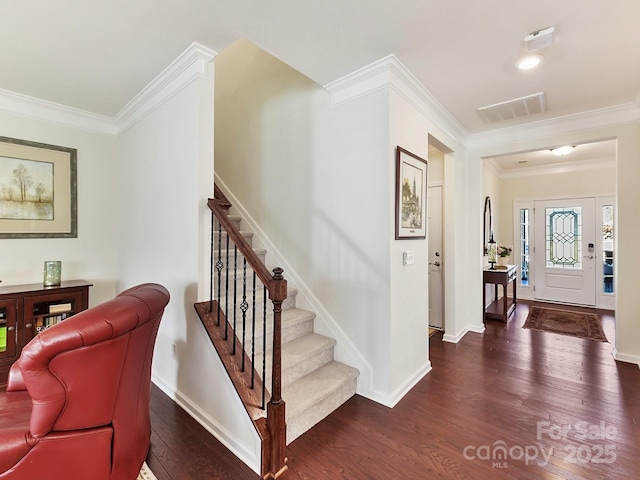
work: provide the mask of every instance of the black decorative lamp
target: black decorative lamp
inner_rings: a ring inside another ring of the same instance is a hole
[[[495,264],[497,261],[497,245],[494,239],[492,231],[491,234],[490,238],[488,242],[488,261],[490,265],[490,270],[495,270]]]

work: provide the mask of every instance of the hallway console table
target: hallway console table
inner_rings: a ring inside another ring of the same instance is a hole
[[[484,319],[498,319],[507,322],[510,315],[515,309],[517,301],[516,287],[517,281],[517,273],[518,269],[517,265],[507,265],[505,269],[497,269],[493,270],[488,267],[483,270],[483,293]],[[487,291],[486,284],[494,284],[493,301],[487,306]],[[513,293],[512,298],[508,298],[507,293],[509,283],[513,283]],[[502,285],[503,289],[503,294],[502,298],[498,299],[498,285]]]

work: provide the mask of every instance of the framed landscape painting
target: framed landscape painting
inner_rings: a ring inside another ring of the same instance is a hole
[[[427,207],[427,161],[399,146],[396,152],[396,224],[395,239],[426,239]]]
[[[76,149],[4,137],[0,137],[0,238],[77,238],[77,153]]]

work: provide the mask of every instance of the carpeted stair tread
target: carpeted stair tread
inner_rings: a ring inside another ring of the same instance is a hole
[[[307,310],[296,308],[283,310],[281,316],[281,341],[283,345],[291,341],[309,334],[313,333],[314,325],[315,313]],[[267,341],[266,348],[269,353],[272,349],[273,333],[273,327],[272,314],[268,314],[267,323]],[[260,328],[256,335],[256,354],[259,355],[263,352],[262,330]],[[248,346],[246,350],[250,356],[251,348]]]
[[[324,350],[332,348],[336,345],[336,340],[316,333],[312,333],[286,343],[282,345],[282,365],[283,369],[298,364],[311,356],[315,355]]]
[[[310,329],[305,334],[310,333],[313,329],[313,325],[312,323],[315,318],[315,313],[310,311],[294,307],[294,308],[283,310],[281,314],[281,320],[282,342],[283,343],[290,341],[299,336],[302,336],[302,334],[295,337],[291,336],[285,339],[285,331],[289,329],[295,329],[301,325],[311,322]],[[273,332],[273,322],[268,322],[267,329],[267,336]],[[272,313],[268,314],[268,318],[272,318]]]
[[[306,335],[287,342],[282,344],[281,369],[282,386],[285,387],[293,382],[332,361],[333,361],[333,350],[336,343],[335,339],[314,333]],[[266,384],[271,386],[271,374],[272,356],[268,350],[267,354],[266,371]],[[256,354],[256,365],[262,366],[262,354]]]
[[[267,251],[265,248],[252,247],[252,249],[258,256],[265,255]],[[227,250],[226,248],[226,244],[223,244],[220,250],[222,259],[226,259],[226,254]],[[234,251],[233,246],[230,245],[230,248],[228,249],[230,262],[231,264],[233,261]],[[214,245],[214,260],[218,260],[218,256],[217,241]],[[238,257],[239,267],[237,268],[242,268],[241,264],[242,258],[239,249],[238,251]]]
[[[356,379],[359,373],[357,369],[336,361],[333,361],[303,377],[282,389],[282,396],[286,403],[287,431],[287,442],[289,443],[328,415],[356,393]]]
[[[243,236],[247,238],[252,238],[254,235],[253,231],[241,230],[238,232]],[[227,234],[226,230],[222,229],[223,230],[219,231],[216,229],[214,232],[214,237],[218,237],[216,236],[221,233],[223,238],[224,238],[228,235]]]

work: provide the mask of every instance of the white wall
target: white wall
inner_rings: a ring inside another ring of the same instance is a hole
[[[48,260],[62,260],[62,280],[83,279],[95,284],[90,288],[89,299],[92,306],[112,298],[116,294],[118,219],[117,199],[120,191],[116,180],[117,150],[116,136],[105,135],[24,116],[0,111],[0,129],[2,136],[73,148],[77,148],[77,186],[78,238],[24,239],[2,239],[0,251],[0,277],[3,286],[27,283],[41,283],[43,279],[43,261]]]
[[[333,106],[329,94],[309,79],[246,41],[240,41],[218,56],[216,63],[216,173],[254,223],[283,255],[277,260],[286,261],[285,274],[305,286],[307,296],[319,301],[320,313],[315,325],[321,333],[341,334],[336,357],[361,369],[358,392],[386,405],[394,405],[414,383],[429,370],[427,314],[427,240],[395,241],[395,152],[397,144],[427,159],[428,134],[456,151],[443,160],[446,210],[445,236],[451,244],[446,253],[451,270],[445,280],[452,295],[445,304],[450,340],[456,340],[468,330],[468,313],[476,310],[472,300],[482,298],[479,289],[469,303],[453,301],[453,292],[468,284],[467,235],[455,235],[470,228],[463,212],[469,207],[465,177],[464,152],[414,105],[387,87]],[[416,264],[410,267],[401,266],[402,250],[414,249]],[[358,354],[351,358],[341,348],[341,338],[352,346]]]
[[[456,279],[449,274],[455,272],[455,256],[460,253],[448,246],[454,244],[453,236],[455,219],[460,216],[465,196],[463,191],[458,191],[448,177],[455,178],[455,171],[462,169],[460,146],[429,119],[415,104],[395,90],[390,90],[391,136],[390,140],[388,178],[390,194],[388,200],[389,221],[390,225],[389,236],[391,287],[391,373],[392,383],[391,399],[396,402],[430,369],[428,331],[428,239],[395,240],[395,186],[396,172],[395,149],[400,146],[424,159],[429,159],[429,135],[454,152],[450,155],[439,155],[439,161],[430,162],[428,167],[429,183],[435,182],[444,183],[444,211],[443,220],[444,232],[443,267],[445,279],[445,289],[454,288],[448,280]],[[445,301],[445,334],[455,338],[465,327],[465,305],[455,311]],[[403,251],[414,251],[415,264],[406,266],[402,264]],[[449,175],[445,174],[446,168],[455,170]]]
[[[210,216],[205,200],[213,195],[213,65],[209,64],[206,76],[193,81],[121,135],[119,139],[121,175],[119,179],[120,233],[118,240],[119,260],[118,290],[143,282],[151,281],[163,284],[171,292],[171,299],[160,326],[153,363],[153,381],[183,406],[256,472],[260,469],[260,444],[257,434],[223,368],[193,307],[196,301],[206,299],[198,290],[206,290],[208,283],[208,245]]]
[[[501,243],[513,244],[514,234],[514,200],[523,200],[565,198],[569,196],[598,196],[615,194],[616,184],[616,171],[615,166],[604,167],[579,171],[501,179],[499,183],[499,190],[498,215],[493,217],[497,220],[499,230],[501,234],[499,239]]]
[[[241,39],[216,58],[216,175],[234,197],[231,203],[238,204],[252,217],[253,229],[259,228],[270,243],[267,264],[277,260],[290,284],[301,290],[296,304],[316,312],[315,330],[338,339],[336,358],[360,369],[359,392],[370,397],[389,392],[389,254],[388,247],[390,186],[388,182],[388,101],[384,92],[348,104],[332,108],[329,94],[312,81],[248,42]]]
[[[428,186],[437,185],[444,185],[444,165],[445,157],[444,153],[437,150],[430,150],[428,153]]]

